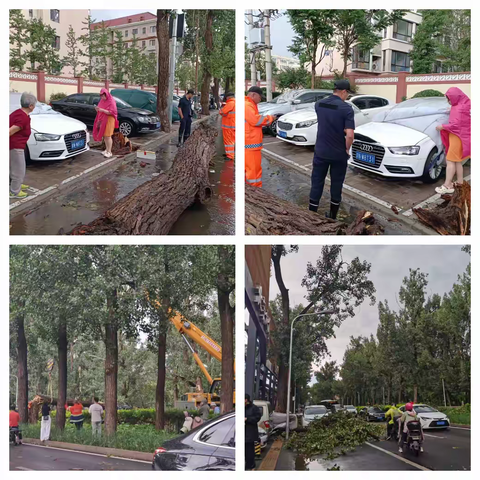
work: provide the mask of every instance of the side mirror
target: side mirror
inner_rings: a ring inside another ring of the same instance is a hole
[[[292,104],[300,104],[301,102],[301,100],[297,99],[296,99],[292,101]]]

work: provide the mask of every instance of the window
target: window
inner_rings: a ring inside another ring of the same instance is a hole
[[[129,31],[127,30],[125,30],[124,35],[124,37],[128,37],[129,35]]]
[[[409,55],[403,52],[392,51],[392,59],[391,70],[395,72],[404,71],[410,71],[410,59]]]
[[[33,9],[29,9],[29,18],[32,19],[33,19]]]
[[[59,36],[55,36],[55,38],[52,43],[52,47],[59,51],[60,48],[60,38]]]
[[[156,26],[150,26],[150,33],[156,33]]]
[[[146,34],[146,27],[143,27],[142,30],[142,34]]]
[[[50,10],[50,17],[51,21],[58,23],[60,23],[60,10]]]
[[[299,100],[301,104],[314,103],[316,99],[316,95],[318,94],[312,93],[309,93],[302,95],[297,98]]]
[[[404,20],[398,20],[393,27],[393,37],[400,40],[407,42],[411,42],[412,38],[413,24]]]
[[[155,46],[155,40],[150,40],[149,43],[150,46]]]
[[[383,99],[374,97],[370,97],[369,100],[369,108],[376,108],[383,107],[385,104]]]
[[[146,45],[146,41],[142,41],[142,47],[145,47]]]
[[[125,49],[128,49],[128,42],[125,42],[124,47],[125,45]]]
[[[364,98],[357,98],[359,99],[355,99],[351,102],[355,105],[361,110],[368,108],[368,104],[366,99]]]
[[[132,29],[132,35],[138,35],[138,28],[134,28],[136,29]]]
[[[199,441],[204,443],[222,446],[231,447],[235,447],[235,417],[233,416],[213,425],[202,432],[198,439]]]
[[[89,96],[84,94],[77,94],[69,96],[64,100],[69,103],[85,104],[89,104]]]
[[[353,51],[352,68],[362,69],[369,70],[370,68],[370,51],[363,49],[358,49],[357,47],[353,47]]]

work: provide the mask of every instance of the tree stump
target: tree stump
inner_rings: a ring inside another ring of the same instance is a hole
[[[120,157],[137,150],[139,148],[133,145],[128,137],[126,137],[120,132],[115,132],[112,136],[112,154]],[[105,150],[105,143],[106,142],[102,141],[102,149]]]
[[[358,213],[356,220],[349,226],[343,222],[322,217],[320,215],[278,198],[261,188],[253,187],[245,184],[245,218],[247,235],[337,235],[341,234],[358,235],[377,235],[383,233],[383,228],[375,222],[373,214],[364,210]]]
[[[209,201],[212,195],[212,188],[208,179],[209,164],[216,152],[215,139],[217,133],[216,128],[203,124],[195,129],[185,144],[177,151],[171,170],[138,187],[114,205],[99,218],[87,225],[78,226],[70,234],[77,235],[166,235],[183,212],[187,208],[196,202],[204,203]]]
[[[441,235],[470,235],[471,219],[471,187],[469,183],[465,182],[461,185],[455,185],[455,192],[451,195],[442,195],[443,203],[432,209],[414,208],[413,211],[421,222],[437,231]]]

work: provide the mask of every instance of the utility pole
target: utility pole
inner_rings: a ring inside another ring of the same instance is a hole
[[[250,50],[250,55],[251,77],[251,86],[255,86],[257,81],[256,65],[255,58],[255,52],[254,50]],[[250,46],[252,40],[251,36],[251,32],[254,28],[253,17],[253,10],[249,10],[248,16],[249,28],[249,40]]]
[[[179,10],[175,10],[173,21],[172,36],[171,44],[170,67],[170,72],[168,94],[168,113],[170,120],[172,117],[173,99],[174,81],[175,77],[176,61],[177,37],[178,11]]]
[[[266,46],[265,53],[265,58],[266,80],[266,93],[267,101],[272,101],[272,69],[271,50],[270,27],[270,10],[265,10],[265,42]]]

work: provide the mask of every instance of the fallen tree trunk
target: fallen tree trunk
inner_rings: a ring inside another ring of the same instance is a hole
[[[125,197],[115,204],[99,218],[89,224],[76,227],[70,234],[77,235],[166,235],[186,208],[196,202],[205,203],[211,198],[212,192],[208,177],[209,164],[215,153],[215,139],[217,132],[215,128],[201,123],[193,132],[183,147],[178,150],[171,169],[167,173],[163,173],[154,179],[138,187]]]
[[[470,235],[471,219],[471,187],[469,183],[465,182],[461,185],[455,185],[455,192],[451,195],[442,195],[443,203],[431,209],[417,208],[413,208],[413,211],[421,222],[430,227],[442,235]]]
[[[261,188],[258,188],[245,184],[245,218],[247,235],[337,235],[341,234],[358,235],[373,235],[383,233],[383,228],[376,223],[373,214],[364,210],[360,211],[351,226],[343,222],[322,217],[318,214],[278,198]]]

